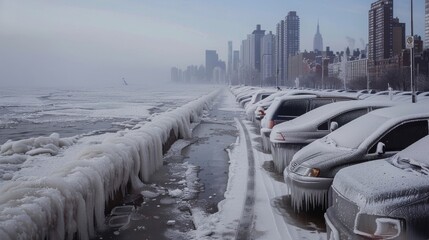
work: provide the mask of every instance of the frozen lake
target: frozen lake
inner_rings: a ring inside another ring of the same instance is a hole
[[[47,136],[54,132],[59,133],[61,137],[69,137],[81,134],[96,134],[106,132],[112,132],[129,127],[129,128],[142,121],[146,121],[153,113],[160,113],[177,107],[211,91],[215,87],[207,85],[187,85],[170,83],[163,86],[121,86],[113,88],[93,89],[18,89],[0,89],[0,145],[4,143],[9,139],[17,140],[41,136]]]
[[[153,173],[163,165],[163,148],[176,139],[191,137],[193,127],[208,108],[213,100],[219,94],[220,86],[196,85],[170,85],[154,87],[122,87],[107,89],[87,90],[73,90],[39,89],[25,90],[2,89],[0,98],[2,143],[0,147],[0,239],[12,239],[29,237],[39,239],[61,239],[68,234],[78,234],[80,239],[87,239],[104,225],[104,212],[106,203],[115,199],[117,194],[125,195],[126,189],[135,190],[143,187]],[[57,226],[46,231],[46,226],[52,224]]]

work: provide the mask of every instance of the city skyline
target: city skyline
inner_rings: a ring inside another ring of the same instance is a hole
[[[131,84],[142,79],[154,81],[170,79],[170,66],[183,68],[188,65],[204,64],[204,53],[206,49],[217,50],[220,59],[228,61],[228,41],[233,41],[233,50],[238,50],[241,42],[254,28],[255,24],[260,24],[263,30],[275,32],[276,24],[286,16],[289,11],[296,11],[301,21],[300,51],[311,51],[318,20],[325,47],[330,46],[333,51],[342,51],[354,41],[354,48],[360,48],[368,42],[368,11],[373,0],[354,1],[350,0],[292,1],[268,0],[262,3],[258,1],[210,1],[187,0],[143,1],[123,0],[62,1],[44,0],[39,1],[21,0],[2,0],[0,5],[0,49],[2,53],[0,60],[0,83],[4,85],[13,84],[17,85],[67,83],[115,83],[124,77]],[[414,33],[424,37],[424,0],[415,0],[414,5]],[[394,17],[399,17],[400,21],[406,23],[406,35],[409,35],[409,1],[394,1]]]

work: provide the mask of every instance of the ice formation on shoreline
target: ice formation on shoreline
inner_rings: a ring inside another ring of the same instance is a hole
[[[120,191],[124,194],[130,182],[132,188],[138,188],[145,181],[162,165],[163,157],[163,144],[167,143],[172,132],[178,138],[187,138],[191,136],[191,123],[198,121],[199,117],[220,91],[216,90],[177,109],[163,113],[152,118],[151,122],[138,124],[133,129],[121,131],[103,139],[101,143],[88,146],[71,161],[67,162],[50,175],[40,177],[32,176],[4,181],[0,187],[0,239],[72,239],[76,236],[80,239],[88,239],[94,236],[96,230],[104,228],[104,217],[105,203],[111,199]],[[10,155],[17,156],[47,153],[54,155],[59,153],[61,147],[74,142],[62,142],[56,135],[48,139],[31,139],[5,143],[1,148],[2,155]],[[49,139],[58,139],[58,142],[49,142]]]

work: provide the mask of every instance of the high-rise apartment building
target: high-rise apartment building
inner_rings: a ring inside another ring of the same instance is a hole
[[[289,56],[297,54],[299,52],[300,42],[300,20],[296,13],[296,11],[290,11],[286,17],[285,19],[284,26],[284,60],[285,66],[284,64],[286,82],[291,81],[295,79],[287,79],[288,73],[288,58]],[[292,82],[290,82],[289,86],[290,84],[291,86]]]
[[[227,71],[227,77],[229,81],[231,81],[232,73],[233,57],[233,50],[232,41],[228,41],[228,54]]]
[[[368,44],[368,59],[371,61],[375,61],[379,60],[386,59],[393,57],[393,0],[379,0],[371,4],[371,8],[369,11],[369,16],[368,27],[369,31]]]
[[[425,48],[429,48],[429,0],[425,0],[425,44]]]
[[[284,20],[282,20],[277,24],[276,29],[276,43],[275,47],[276,63],[276,73],[278,80],[279,84],[282,85],[281,83],[284,82],[285,76],[285,71],[284,66],[285,68],[284,55]]]
[[[234,50],[233,53],[233,62],[232,67],[233,69],[231,82],[233,83],[231,84],[239,84],[239,60],[240,62],[239,56],[239,52],[238,50]]]
[[[218,66],[219,60],[216,50],[206,50],[205,55],[205,61],[206,79],[208,81],[212,81],[213,77],[213,72],[214,68]]]
[[[251,54],[252,60],[253,65],[254,63],[254,68],[258,71],[260,72],[261,70],[261,45],[262,39],[265,34],[265,30],[261,30],[261,25],[258,24],[255,29],[250,36],[251,36],[252,46],[252,50],[254,51],[253,56]]]
[[[260,84],[261,76],[261,47],[262,39],[265,34],[265,30],[261,30],[261,25],[258,24],[255,30],[250,34],[248,34],[247,39],[242,41],[241,50],[241,67],[240,73],[241,71],[241,77],[245,84],[258,85]]]
[[[275,35],[273,35],[271,31],[269,33],[264,36],[263,35],[261,46],[261,60],[262,66],[261,71],[262,77],[261,82],[264,85],[273,85],[275,82],[276,67],[275,60]]]
[[[313,49],[315,52],[319,51],[323,51],[323,39],[321,33],[320,35],[319,23],[318,21],[317,25],[317,29],[316,33],[314,37],[313,45]]]

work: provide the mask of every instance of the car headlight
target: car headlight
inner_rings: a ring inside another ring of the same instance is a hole
[[[293,171],[297,174],[302,176],[317,177],[320,175],[320,169],[316,168],[310,168],[303,166],[300,165]]]
[[[391,239],[398,237],[401,233],[405,225],[404,220],[400,219],[386,217],[366,214],[358,214],[355,221],[354,232],[356,234],[368,237],[376,238]]]

